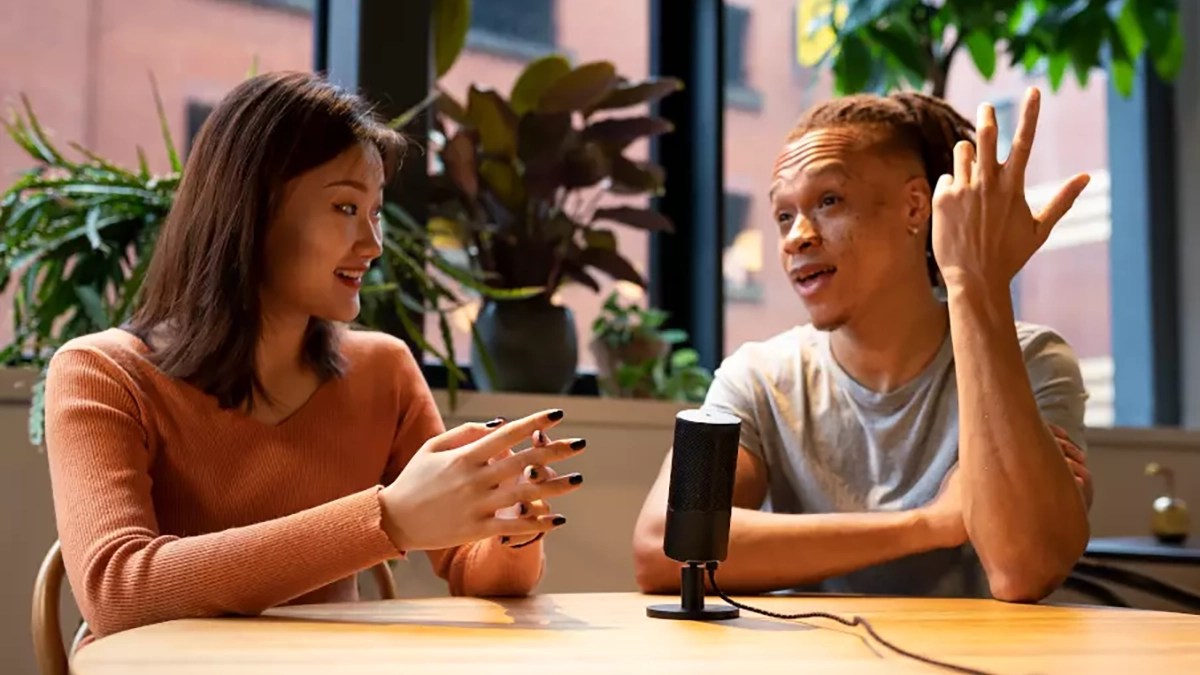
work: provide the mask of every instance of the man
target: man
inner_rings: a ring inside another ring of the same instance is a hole
[[[1008,285],[1088,183],[1087,175],[1073,177],[1041,213],[1032,215],[1022,190],[1041,97],[1035,88],[1026,96],[1009,158],[997,163],[995,111],[982,105],[976,130],[944,102],[915,93],[839,98],[811,109],[791,133],[775,166],[770,202],[780,230],[780,260],[811,318],[811,324],[741,348],[723,362],[704,405],[734,415],[742,422],[728,557],[717,574],[725,591],[749,593],[798,588],[857,593],[993,597],[1014,602],[1041,600],[1061,583],[1087,544],[1091,482],[1082,453],[1085,392],[1075,356],[1064,340],[1048,328],[1015,322]],[[638,583],[646,592],[671,592],[679,587],[679,565],[662,554],[670,460],[669,455],[636,523],[635,546]],[[931,281],[944,292],[944,300],[931,293]]]

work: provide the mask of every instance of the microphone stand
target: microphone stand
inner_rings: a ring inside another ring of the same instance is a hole
[[[652,618],[707,621],[737,619],[740,613],[737,608],[724,605],[705,606],[705,595],[704,568],[700,562],[690,561],[681,570],[680,604],[665,604],[653,605],[647,608],[647,616]]]

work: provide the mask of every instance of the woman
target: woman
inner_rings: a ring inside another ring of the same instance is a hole
[[[563,411],[545,411],[512,423],[469,424],[446,432],[418,365],[403,342],[386,335],[340,328],[357,316],[362,275],[381,252],[379,218],[383,189],[404,147],[400,136],[374,119],[363,102],[308,73],[261,75],[238,86],[214,111],[195,142],[174,207],[159,236],[131,325],[72,340],[57,352],[50,366],[46,388],[47,442],[57,520],[67,572],[84,617],[96,637],[173,618],[258,613],[277,604],[355,600],[355,573],[410,551],[424,550],[454,595],[527,594],[536,586],[543,568],[541,535],[565,523],[543,500],[578,488],[582,476],[559,476],[542,466],[578,453],[582,439],[549,442],[543,433],[562,419]],[[509,448],[532,436],[535,448],[515,455]]]

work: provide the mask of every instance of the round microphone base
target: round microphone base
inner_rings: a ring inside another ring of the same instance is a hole
[[[738,608],[721,605],[706,605],[694,608],[686,608],[680,604],[662,604],[650,606],[646,610],[647,616],[651,618],[702,621],[715,621],[737,619],[740,615]]]

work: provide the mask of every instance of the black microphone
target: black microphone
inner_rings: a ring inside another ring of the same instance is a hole
[[[732,415],[704,410],[686,410],[677,414],[675,428],[663,551],[668,557],[685,564],[681,571],[681,599],[679,604],[654,605],[647,608],[647,615],[654,618],[700,620],[721,620],[738,618],[740,610],[725,605],[705,606],[704,566],[714,567],[725,559],[727,554],[734,482],[740,436],[740,420]]]

